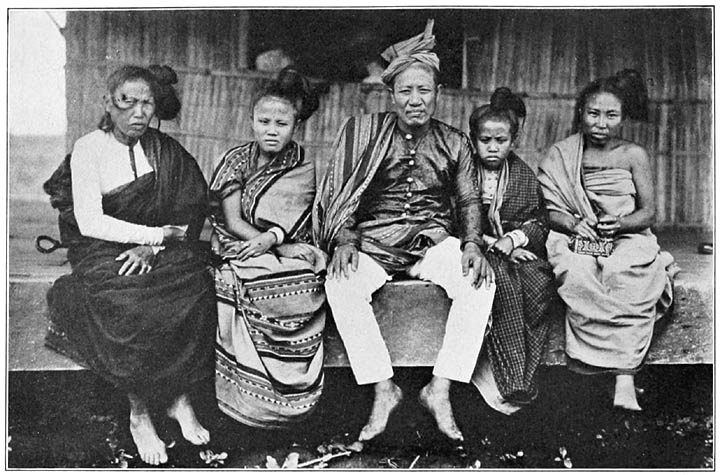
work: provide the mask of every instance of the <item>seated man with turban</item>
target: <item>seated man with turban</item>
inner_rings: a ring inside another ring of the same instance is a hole
[[[326,286],[327,298],[358,384],[374,384],[375,398],[369,419],[359,434],[359,441],[369,441],[384,431],[390,415],[403,399],[402,391],[393,381],[392,363],[371,306],[372,294],[398,273],[435,283],[443,288],[452,300],[441,348],[434,366],[432,379],[420,392],[419,401],[434,417],[440,431],[459,447],[464,438],[455,421],[449,397],[450,381],[469,382],[474,371],[490,314],[495,290],[493,272],[481,251],[480,204],[477,175],[469,140],[462,132],[433,118],[441,87],[438,83],[439,60],[433,51],[432,19],[424,33],[389,48],[382,54],[390,63],[381,77],[392,93],[393,112],[349,118],[335,140],[333,156],[314,206],[315,239],[332,255]]]

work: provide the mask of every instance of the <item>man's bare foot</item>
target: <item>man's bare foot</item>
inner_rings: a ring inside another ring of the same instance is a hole
[[[130,414],[130,430],[133,440],[137,447],[140,458],[146,463],[152,465],[158,465],[166,463],[168,460],[165,443],[159,438],[156,432],[145,403],[134,395],[129,395],[131,409]]]
[[[403,396],[402,391],[391,379],[375,383],[375,396],[372,409],[368,421],[362,429],[358,438],[359,441],[368,441],[376,437],[384,431],[387,425],[390,415],[397,407],[401,401]]]
[[[170,407],[167,411],[167,415],[171,418],[175,419],[179,424],[184,438],[188,441],[195,445],[204,445],[210,442],[210,432],[202,426],[197,419],[187,394],[182,394],[175,399]]]
[[[637,400],[636,389],[634,383],[634,375],[617,375],[616,379],[614,401],[614,406],[620,408],[635,411],[640,411],[642,410]]]
[[[433,376],[432,380],[420,392],[419,397],[419,401],[433,416],[436,421],[439,430],[451,440],[460,442],[464,440],[463,434],[458,427],[454,418],[449,397],[450,380]]]

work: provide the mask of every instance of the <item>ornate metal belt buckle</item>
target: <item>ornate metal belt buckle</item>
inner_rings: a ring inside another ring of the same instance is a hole
[[[597,241],[593,241],[576,235],[571,238],[569,244],[569,248],[574,252],[579,254],[595,256],[596,257],[609,257],[612,253],[614,249],[614,244],[613,239],[607,238],[601,238]]]

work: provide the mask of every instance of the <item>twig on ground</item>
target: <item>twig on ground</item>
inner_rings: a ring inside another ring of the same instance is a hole
[[[419,460],[420,456],[421,455],[417,455],[413,461],[410,465],[408,469],[413,469],[418,460]]]
[[[305,462],[298,464],[296,468],[302,468],[309,467],[316,464],[328,462],[329,460],[343,456],[349,456],[352,452],[349,450],[333,454],[327,454],[321,457]]]

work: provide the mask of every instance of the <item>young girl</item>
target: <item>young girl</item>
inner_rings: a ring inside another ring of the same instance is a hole
[[[539,183],[531,169],[512,151],[516,144],[520,130],[520,122],[526,115],[525,104],[507,88],[499,88],[494,93],[489,104],[477,108],[470,117],[470,134],[477,151],[482,197],[482,221],[483,239],[488,248],[486,255],[495,273],[497,289],[492,311],[492,323],[485,350],[473,379],[487,402],[497,410],[509,414],[529,403],[537,396],[536,371],[542,356],[548,330],[549,313],[556,299],[552,269],[545,259],[545,241],[548,233],[546,212]]]
[[[646,119],[648,114],[645,82],[635,70],[625,70],[613,76],[596,80],[583,89],[577,99],[574,127],[575,134],[553,145],[547,156],[540,164],[539,177],[548,206],[551,231],[547,244],[549,258],[558,282],[560,296],[567,306],[566,323],[566,350],[570,368],[583,373],[609,372],[616,375],[614,406],[630,410],[640,410],[635,392],[634,375],[640,368],[649,348],[656,318],[668,308],[672,298],[669,268],[674,259],[667,252],[660,252],[655,236],[650,230],[655,218],[654,190],[650,157],[641,146],[618,138],[619,127],[625,119]],[[613,251],[604,255],[580,253],[585,248],[606,248],[609,243]]]

